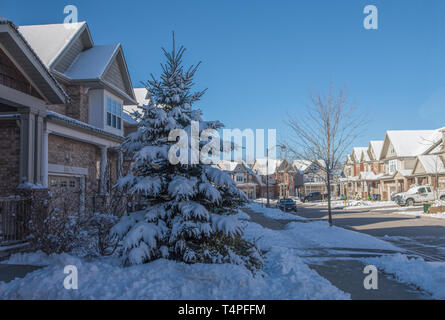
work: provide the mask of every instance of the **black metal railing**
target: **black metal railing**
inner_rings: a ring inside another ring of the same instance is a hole
[[[0,198],[0,245],[7,245],[25,240],[28,233],[27,228],[27,221],[30,214],[30,210],[31,208],[29,199],[21,198]]]

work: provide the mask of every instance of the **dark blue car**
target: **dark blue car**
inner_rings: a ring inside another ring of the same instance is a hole
[[[279,209],[286,212],[287,211],[292,211],[297,212],[297,206],[295,201],[289,198],[283,198],[278,201],[277,206]]]

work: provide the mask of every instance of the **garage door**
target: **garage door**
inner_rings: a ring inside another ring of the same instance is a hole
[[[80,177],[66,176],[59,176],[51,175],[48,177],[49,183],[49,189],[51,193],[51,208],[60,210],[63,213],[69,214],[73,214],[79,212],[80,208],[80,196],[81,198]]]

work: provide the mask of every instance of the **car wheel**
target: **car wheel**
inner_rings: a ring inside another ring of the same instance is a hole
[[[408,206],[409,207],[414,205],[414,203],[413,199],[408,199],[406,202],[406,206]]]

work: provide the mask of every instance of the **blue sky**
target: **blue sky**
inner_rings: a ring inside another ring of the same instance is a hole
[[[151,72],[159,76],[162,58],[161,47],[171,48],[171,31],[175,30],[177,41],[187,47],[186,63],[203,62],[196,79],[197,87],[209,89],[199,106],[208,120],[220,119],[228,128],[276,128],[279,136],[290,134],[284,123],[287,113],[298,115],[306,104],[309,90],[327,90],[331,81],[338,85],[347,85],[351,97],[358,105],[360,111],[368,114],[369,123],[362,137],[357,140],[356,145],[366,145],[370,139],[383,139],[386,129],[429,129],[445,126],[445,21],[441,15],[445,8],[445,0],[393,0],[387,1],[335,0],[267,1],[255,0],[123,1],[15,1],[2,1],[0,13],[20,25],[64,22],[64,5],[75,4],[79,11],[79,21],[88,21],[95,44],[108,44],[120,42],[123,46],[134,86],[140,86],[140,82],[148,79]],[[365,30],[363,26],[363,8],[370,3],[379,8],[379,30]]]

